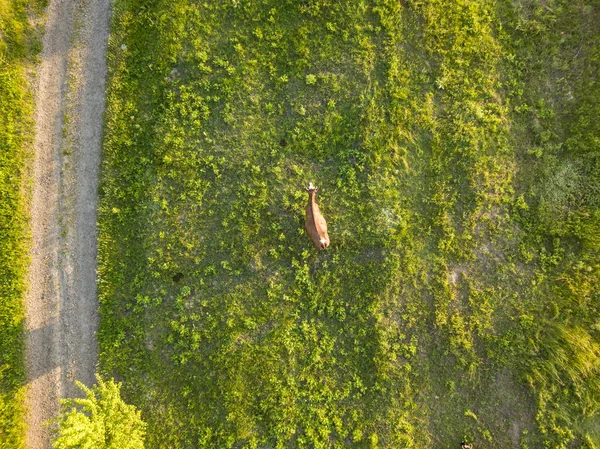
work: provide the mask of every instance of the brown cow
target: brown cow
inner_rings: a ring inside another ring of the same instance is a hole
[[[305,227],[316,249],[324,249],[328,247],[330,243],[330,240],[327,231],[327,223],[322,215],[316,202],[316,194],[320,188],[313,186],[312,182],[306,189],[309,195],[309,201],[306,207],[306,218]]]

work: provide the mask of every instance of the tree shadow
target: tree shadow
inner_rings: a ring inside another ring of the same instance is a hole
[[[33,382],[48,374],[60,366],[60,357],[59,348],[56,343],[58,334],[60,331],[58,321],[53,321],[39,328],[33,329],[26,329],[24,332],[26,347],[26,377],[28,383]]]

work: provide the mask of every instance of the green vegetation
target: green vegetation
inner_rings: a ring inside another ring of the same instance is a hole
[[[134,407],[123,402],[120,396],[121,384],[115,383],[113,378],[105,382],[97,375],[98,384],[90,388],[77,381],[76,382],[84,394],[84,398],[68,399],[62,400],[62,411],[56,421],[57,425],[53,437],[52,444],[54,449],[74,449],[78,448],[101,449],[144,449],[145,425],[141,419],[140,414]]]
[[[23,328],[24,311],[22,302],[25,289],[25,275],[27,264],[26,224],[27,216],[27,190],[25,172],[29,155],[29,146],[33,138],[32,107],[32,98],[27,86],[27,73],[40,49],[39,40],[35,31],[28,22],[28,16],[39,11],[43,1],[0,0],[0,448],[13,448],[22,447],[24,436],[23,402],[24,397]]]
[[[140,408],[148,426],[147,447],[402,448],[454,448],[465,438],[481,448],[600,447],[600,311],[598,306],[600,257],[600,35],[592,24],[600,23],[600,2],[478,0],[444,1],[235,0],[216,2],[116,0],[109,52],[110,73],[101,187],[100,232],[100,362],[103,373],[124,380],[123,397]],[[332,247],[315,252],[302,227],[308,180],[321,187],[320,207],[328,221]]]

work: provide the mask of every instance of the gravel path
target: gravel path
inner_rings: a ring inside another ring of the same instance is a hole
[[[27,448],[32,449],[50,448],[49,431],[43,424],[58,413],[60,397],[79,395],[73,380],[79,380],[88,385],[93,384],[97,361],[97,345],[95,337],[97,325],[96,263],[97,245],[96,213],[98,176],[102,131],[102,117],[105,99],[106,53],[110,16],[110,0],[51,0],[47,12],[47,20],[36,90],[36,128],[33,196],[31,206],[31,225],[32,243],[29,288],[26,299],[27,314],[26,329],[26,364],[28,379],[27,411]]]

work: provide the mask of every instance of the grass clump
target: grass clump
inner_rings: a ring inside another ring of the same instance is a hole
[[[116,1],[109,51],[110,75],[101,186],[99,275],[102,324],[99,333],[101,368],[106,374],[124,380],[124,397],[141,409],[148,426],[147,447],[452,447],[467,439],[482,447],[562,447],[597,443],[597,358],[598,202],[589,189],[597,184],[596,158],[594,56],[598,39],[586,24],[599,12],[561,1],[549,11],[534,4],[499,1],[423,2],[367,1],[148,2]],[[314,252],[302,226],[308,180],[321,187],[320,204],[333,242],[327,252]],[[581,61],[556,75],[554,64],[569,64],[578,48]],[[556,99],[553,82],[573,93]],[[554,38],[560,32],[571,33],[569,42]]]
[[[28,15],[39,12],[43,2],[0,1],[0,249],[0,341],[0,448],[24,447],[24,412],[23,408],[24,390],[23,332],[25,279],[27,264],[27,185],[26,172],[33,135],[33,111],[32,96],[28,89],[27,77],[40,47],[36,32],[28,21]]]

